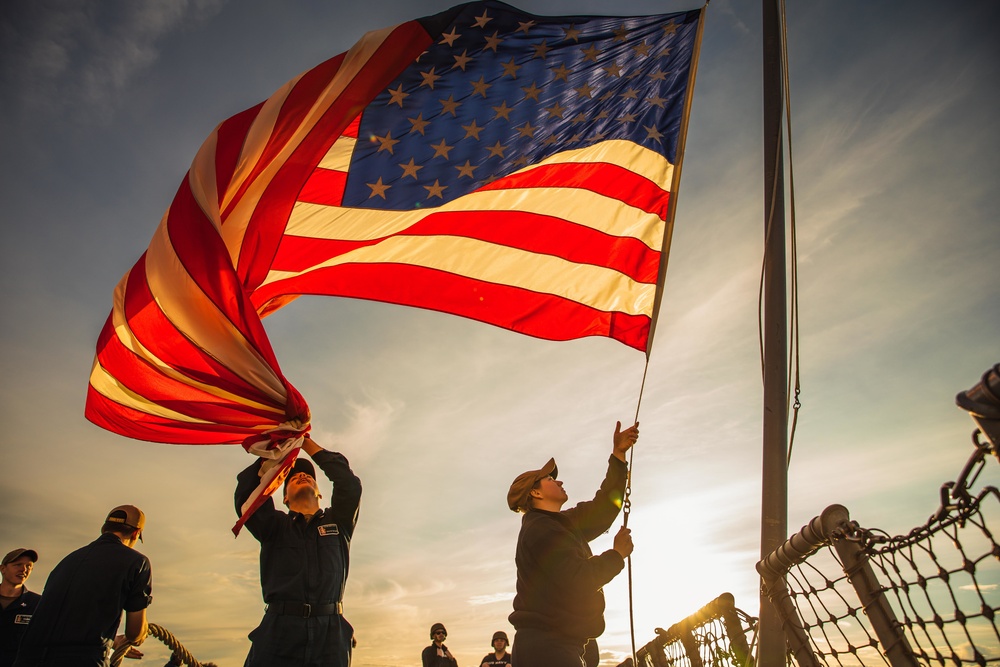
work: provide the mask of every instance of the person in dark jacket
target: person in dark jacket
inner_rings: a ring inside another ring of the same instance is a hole
[[[28,590],[25,584],[38,558],[37,552],[31,549],[19,548],[11,551],[4,557],[0,566],[0,667],[10,667],[13,663],[21,639],[40,600],[40,595]]]
[[[435,623],[431,626],[430,633],[431,644],[423,650],[421,655],[422,663],[422,667],[457,667],[457,661],[444,643],[447,636],[447,631],[445,627],[442,623]]]
[[[638,439],[638,423],[624,430],[618,421],[613,438],[613,447],[605,477],[594,498],[562,512],[562,507],[568,499],[562,482],[557,480],[558,468],[552,458],[541,469],[521,473],[511,485],[507,497],[509,509],[523,514],[515,555],[517,573],[516,592],[509,620],[515,629],[513,664],[517,667],[580,667],[584,666],[587,642],[603,633],[605,604],[602,588],[620,572],[633,547],[630,531],[623,526],[614,538],[613,548],[595,557],[588,543],[608,530],[618,515],[623,500],[627,471],[625,455]]]
[[[329,508],[320,508],[319,501],[322,497],[315,476],[315,467],[308,459],[299,458],[285,480],[284,502],[289,513],[275,509],[273,498],[268,498],[246,521],[245,526],[260,543],[260,573],[263,598],[267,606],[262,622],[248,635],[252,643],[244,667],[348,667],[351,658],[353,629],[344,617],[342,601],[349,568],[349,546],[356,525],[361,495],[361,483],[342,454],[325,450],[307,437],[302,448],[334,485]],[[259,484],[262,459],[258,459],[238,475],[235,502],[237,515]]]
[[[111,651],[125,645],[138,646],[145,640],[147,633],[146,609],[151,601],[151,569],[149,560],[134,547],[142,539],[145,520],[143,512],[133,505],[123,505],[113,509],[107,516],[98,539],[66,556],[50,573],[37,608],[23,637],[14,663],[15,667],[108,667]],[[124,611],[125,630],[123,635],[116,635]]]

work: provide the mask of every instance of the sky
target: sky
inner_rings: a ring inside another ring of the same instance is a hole
[[[264,321],[283,372],[311,404],[314,440],[346,455],[365,486],[344,610],[357,631],[356,667],[417,666],[432,623],[443,622],[460,666],[477,665],[495,630],[507,630],[516,574],[512,557],[520,520],[506,508],[505,493],[514,476],[555,456],[572,503],[591,497],[604,472],[616,420],[631,423],[639,404],[640,438],[633,456],[633,570],[636,641],[642,643],[727,591],[748,614],[758,614],[762,393],[757,314],[763,231],[760,6],[755,2],[715,0],[708,7],[663,301],[641,398],[644,355],[606,338],[551,343],[440,313],[347,299],[304,297]],[[110,309],[113,287],[144,250],[199,146],[218,122],[263,100],[290,78],[349,47],[364,33],[449,8],[451,0],[372,0],[362,3],[195,0],[11,0],[0,6],[0,231],[2,235],[0,361],[0,553],[23,545],[41,555],[28,587],[41,592],[50,569],[67,553],[95,538],[109,508],[136,503],[148,516],[142,551],[151,559],[155,587],[148,619],[170,630],[201,661],[240,665],[262,612],[256,543],[248,533],[232,538],[234,475],[251,461],[239,446],[182,446],[137,442],[102,430],[83,419],[83,408],[96,339]],[[789,471],[788,531],[796,531],[833,502],[845,505],[859,523],[898,535],[922,523],[938,508],[940,484],[955,479],[969,455],[972,421],[953,401],[1000,358],[1000,228],[995,208],[996,174],[1000,172],[1000,45],[995,38],[1000,6],[990,1],[951,3],[839,0],[789,4],[787,20],[797,252],[801,407]],[[648,14],[695,8],[678,0],[521,0],[518,8],[538,14]],[[606,587],[608,631],[599,639],[604,665],[616,665],[629,651],[628,592],[624,573]],[[168,649],[150,638],[143,663],[163,664]],[[613,530],[593,543],[595,553],[610,548]],[[996,484],[997,466],[990,460],[983,481]]]

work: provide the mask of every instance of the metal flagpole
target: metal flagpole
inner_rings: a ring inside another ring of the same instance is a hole
[[[760,554],[762,558],[781,545],[787,537],[787,472],[786,459],[788,411],[787,406],[787,312],[782,114],[783,100],[781,33],[779,0],[762,0],[764,149],[764,209],[765,235],[763,302],[763,450]],[[785,664],[785,641],[780,619],[765,595],[761,592],[758,661],[760,667],[779,667]]]
[[[646,357],[648,362],[664,289],[665,278],[677,204],[689,120],[696,78],[708,2],[706,1],[699,13],[698,26],[692,56],[683,111],[676,155],[676,163],[672,176],[669,193],[668,212],[663,240],[661,247],[661,259],[658,273],[649,333],[647,338]]]

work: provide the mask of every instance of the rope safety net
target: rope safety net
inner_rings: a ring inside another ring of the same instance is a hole
[[[970,489],[985,461],[989,446],[977,442],[977,447],[958,480],[941,487],[942,505],[925,523],[901,535],[891,536],[884,530],[862,527],[855,521],[847,522],[824,542],[775,574],[784,580],[784,590],[768,591],[773,603],[780,604],[785,597],[792,605],[784,621],[787,626],[799,626],[805,646],[797,645],[791,636],[788,641],[798,663],[852,666],[910,664],[988,667],[1000,665],[1000,631],[997,626],[1000,598],[996,593],[1000,580],[1000,547],[995,536],[1000,522],[1000,491],[990,484],[973,493]],[[873,622],[872,603],[865,604],[857,588],[857,580],[865,578],[863,569],[872,574],[868,587],[873,599],[887,610],[891,637],[880,636]],[[846,563],[839,554],[838,541],[857,544],[858,558]]]

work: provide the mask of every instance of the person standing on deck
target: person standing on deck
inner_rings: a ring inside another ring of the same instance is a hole
[[[567,510],[561,510],[568,498],[561,481],[557,480],[558,468],[552,458],[542,468],[521,473],[511,485],[507,497],[509,509],[523,514],[515,555],[517,573],[516,592],[509,620],[515,629],[513,664],[517,667],[584,667],[587,642],[603,634],[605,604],[602,588],[620,572],[633,547],[629,529],[622,527],[614,538],[613,548],[595,557],[588,544],[609,529],[621,509],[627,475],[626,452],[638,441],[638,423],[624,430],[618,421],[613,437],[613,446],[605,477],[594,498]]]
[[[252,643],[244,667],[349,667],[352,650],[353,628],[343,616],[342,600],[348,574],[350,541],[356,525],[361,495],[361,483],[342,454],[325,450],[307,436],[302,448],[334,485],[329,507],[321,508],[319,502],[322,497],[316,480],[315,467],[308,459],[298,458],[285,481],[284,501],[289,513],[277,510],[271,497],[246,520],[245,526],[260,543],[260,573],[263,598],[267,606],[262,622],[248,635]],[[238,475],[235,502],[237,515],[258,485],[263,459],[258,459]]]

